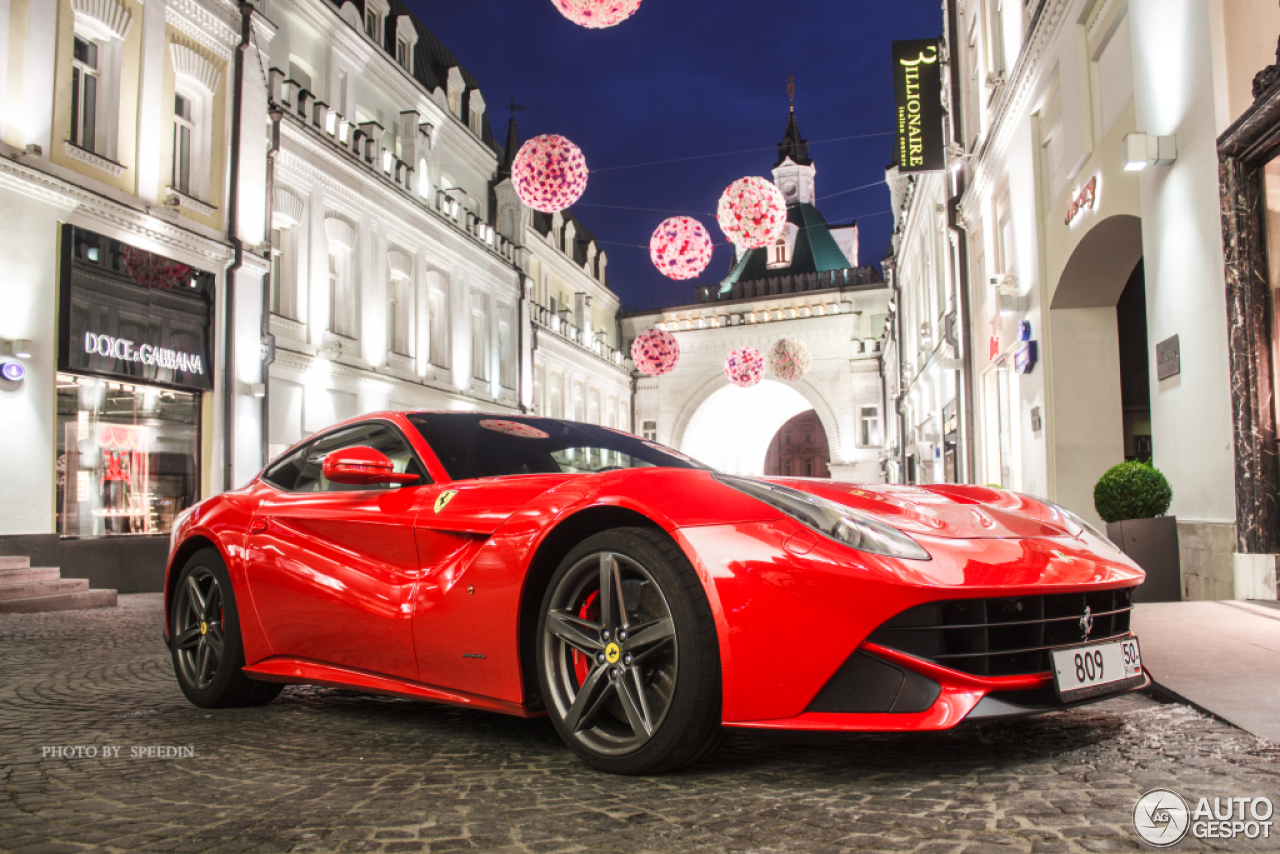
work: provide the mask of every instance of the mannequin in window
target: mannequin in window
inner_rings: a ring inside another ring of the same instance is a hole
[[[111,514],[106,517],[105,530],[111,533],[128,533],[130,528],[129,519],[124,513],[128,506],[128,498],[131,464],[129,451],[103,450],[103,459],[101,483],[102,506]]]

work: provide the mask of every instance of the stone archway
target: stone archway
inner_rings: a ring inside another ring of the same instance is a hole
[[[672,436],[672,446],[717,468],[742,474],[764,475],[764,463],[770,443],[787,421],[803,412],[814,411],[831,444],[831,453],[837,453],[840,426],[831,407],[812,385],[806,382],[784,383],[769,378],[749,389],[737,388],[721,374],[707,380],[685,403],[677,417]]]
[[[765,380],[752,388],[744,389],[725,383],[709,395],[692,415],[682,437],[680,449],[703,462],[726,473],[758,476],[763,474],[767,455],[779,429],[797,414],[814,411],[808,400],[789,384],[773,380]]]
[[[1064,268],[1050,303],[1047,345],[1052,401],[1049,411],[1055,481],[1054,500],[1096,522],[1092,490],[1098,478],[1109,467],[1125,460],[1125,434],[1120,365],[1121,356],[1116,306],[1143,256],[1141,219],[1130,215],[1116,215],[1098,222],[1079,242]]]
[[[760,384],[773,383],[793,390],[809,404],[788,414],[788,418],[808,408],[815,409],[828,438],[833,461],[842,460],[844,448],[840,423],[833,408],[817,388],[804,379],[789,383],[782,383],[775,380],[765,380]],[[717,371],[686,399],[674,421],[670,444],[676,449],[687,450],[685,446],[686,437],[690,423],[712,396],[724,389],[732,386],[723,372]],[[771,438],[787,419],[783,418],[774,426],[774,430],[769,434]]]

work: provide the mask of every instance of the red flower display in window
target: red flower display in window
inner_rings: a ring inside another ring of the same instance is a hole
[[[154,289],[167,290],[183,283],[190,276],[192,268],[177,262],[128,245],[124,250],[123,257],[125,269],[132,280],[141,286]]]

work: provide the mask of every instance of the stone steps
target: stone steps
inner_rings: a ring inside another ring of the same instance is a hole
[[[88,589],[83,591],[0,601],[0,614],[17,614],[113,607],[117,606],[117,591],[111,590]]]
[[[112,607],[117,606],[117,590],[91,589],[86,579],[62,579],[58,567],[31,567],[29,556],[0,556],[0,614],[34,613]]]
[[[60,580],[60,569],[56,567],[33,567],[35,568],[11,569],[0,569],[0,586],[19,584],[49,582]]]
[[[4,601],[41,596],[79,592],[89,590],[89,582],[85,579],[60,579],[51,581],[8,584],[0,584],[0,602]]]

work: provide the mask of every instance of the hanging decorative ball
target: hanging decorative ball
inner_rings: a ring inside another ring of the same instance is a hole
[[[780,379],[793,382],[805,377],[812,365],[812,353],[808,346],[796,338],[784,337],[775,343],[768,353],[768,368]]]
[[[756,385],[764,378],[765,368],[765,361],[759,350],[751,347],[742,347],[731,352],[725,363],[725,372],[730,381],[735,385],[742,388],[748,388]]]
[[[613,26],[631,17],[639,8],[642,0],[552,0],[557,8],[566,18],[584,27],[599,29]]]
[[[736,245],[745,249],[758,248],[770,245],[782,234],[786,224],[786,204],[783,195],[772,183],[760,177],[751,176],[737,180],[728,187],[720,199],[717,216],[719,224],[727,237]]]
[[[640,334],[634,341],[631,348],[631,355],[637,369],[648,376],[657,377],[671,372],[677,366],[680,356],[680,347],[675,336],[664,330],[654,328]]]
[[[695,219],[685,216],[676,216],[668,219],[661,223],[652,235],[650,246],[651,259],[659,271],[673,280],[684,280],[693,278],[701,274],[709,264],[714,247],[711,237],[703,225]]]
[[[586,189],[588,174],[585,158],[580,148],[560,135],[542,135],[529,140],[522,145],[512,165],[512,178],[518,194],[527,205],[546,214],[565,210],[578,200]]]

